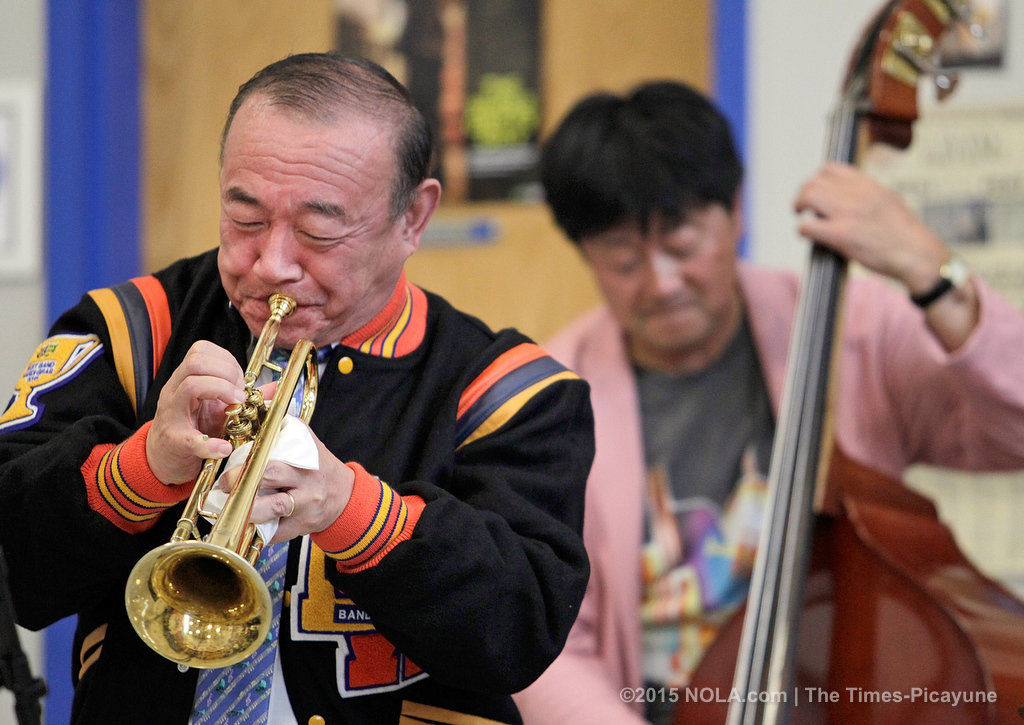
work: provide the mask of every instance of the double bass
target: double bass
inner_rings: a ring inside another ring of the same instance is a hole
[[[708,697],[689,697],[677,707],[675,721],[681,723],[991,723],[1024,722],[1018,711],[1024,704],[1024,603],[995,581],[985,576],[961,553],[930,500],[848,458],[830,437],[829,395],[847,264],[823,245],[812,243],[797,314],[768,480],[770,496],[747,603],[722,629],[694,674],[686,693],[708,693]],[[854,164],[870,142],[907,148],[916,117],[919,77],[936,69],[934,49],[953,23],[968,20],[967,3],[962,0],[891,0],[869,22],[850,61],[829,138],[828,159]],[[953,89],[953,78],[938,74],[940,98]]]

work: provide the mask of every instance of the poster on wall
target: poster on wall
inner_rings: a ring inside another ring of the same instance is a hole
[[[367,57],[383,65],[406,86],[430,123],[439,149],[434,174],[443,181],[445,202],[482,201],[530,201],[540,198],[536,174],[538,130],[540,125],[539,54],[539,0],[335,0],[335,47],[339,52]]]
[[[40,214],[40,171],[41,161],[39,131],[40,125],[39,94],[34,85],[5,82],[0,84],[0,276],[7,278],[23,278],[38,274],[41,259]]]
[[[959,254],[992,285],[1024,310],[1024,106],[937,108],[922,117],[914,126],[914,139],[907,151],[897,152],[882,146],[871,149],[866,166],[875,176],[901,194],[934,233]]]

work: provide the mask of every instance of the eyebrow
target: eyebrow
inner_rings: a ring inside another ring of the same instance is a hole
[[[346,218],[345,210],[339,205],[323,201],[315,200],[306,202],[302,205],[309,210],[325,216],[337,218]]]
[[[630,238],[628,234],[624,233],[613,233],[615,234],[598,235],[587,240],[588,244],[605,249],[613,249],[634,246],[637,240]]]
[[[225,196],[228,201],[235,201],[254,206],[260,206],[259,201],[238,187],[230,187],[225,191]]]
[[[327,217],[338,218],[344,219],[347,216],[344,208],[337,204],[320,200],[313,200],[304,202],[303,207],[308,210]],[[263,206],[258,199],[238,187],[230,187],[225,191],[225,196],[228,201],[237,202],[252,206],[259,207]]]

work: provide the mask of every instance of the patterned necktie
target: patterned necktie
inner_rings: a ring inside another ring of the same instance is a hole
[[[292,415],[297,415],[301,407],[305,384],[305,376],[301,374],[295,389],[287,412]],[[290,358],[290,351],[285,351],[275,347],[270,354],[270,361],[275,363],[283,369],[288,365]],[[322,375],[324,365],[332,353],[333,345],[316,348],[316,358],[318,369],[318,375]],[[272,378],[277,380],[279,376],[275,371]]]
[[[196,725],[247,725],[268,722],[270,690],[277,647],[288,546],[288,541],[265,546],[256,568],[267,583],[273,606],[273,618],[266,642],[246,660],[229,667],[202,670],[199,677],[192,721]]]

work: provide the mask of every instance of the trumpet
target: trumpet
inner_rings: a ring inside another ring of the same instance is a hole
[[[269,632],[273,614],[269,591],[255,566],[265,542],[249,519],[273,446],[303,373],[305,382],[297,415],[307,424],[315,407],[318,378],[315,348],[309,339],[297,342],[284,369],[269,359],[283,319],[295,310],[295,301],[278,293],[269,300],[271,314],[261,332],[244,375],[246,401],[227,407],[224,435],[235,448],[253,441],[236,483],[219,513],[206,510],[206,500],[221,468],[222,460],[206,459],[170,541],[148,552],[132,569],[125,592],[125,603],[130,621],[141,639],[154,651],[181,666],[207,669],[227,666],[242,661],[258,649]],[[255,383],[264,367],[281,373],[276,394],[268,406]],[[210,531],[204,538],[197,527],[200,515],[214,522]]]

